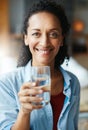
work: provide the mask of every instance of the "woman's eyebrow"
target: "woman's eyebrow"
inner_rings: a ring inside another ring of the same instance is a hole
[[[53,29],[49,29],[52,30],[61,31],[61,29],[57,28],[51,28]]]
[[[34,28],[32,30],[40,31],[40,29]]]

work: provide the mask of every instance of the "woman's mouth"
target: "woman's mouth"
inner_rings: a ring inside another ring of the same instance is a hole
[[[50,53],[52,49],[40,49],[36,48],[36,51],[42,54],[45,54],[46,55]]]

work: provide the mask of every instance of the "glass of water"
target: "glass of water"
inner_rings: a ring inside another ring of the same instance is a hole
[[[43,98],[44,100],[40,103],[33,103],[36,105],[43,105],[44,106],[50,102],[50,98],[51,84],[50,68],[50,66],[39,66],[35,67],[37,66],[32,66],[31,71],[31,80],[32,82],[36,82],[37,86],[40,86],[42,88],[43,92],[42,94],[36,95]]]

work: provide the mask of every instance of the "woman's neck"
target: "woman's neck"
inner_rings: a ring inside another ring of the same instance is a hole
[[[63,92],[63,81],[64,83],[62,73],[61,74],[60,70],[54,70],[53,72],[52,70],[51,77],[51,95],[56,95],[60,93],[62,90]]]

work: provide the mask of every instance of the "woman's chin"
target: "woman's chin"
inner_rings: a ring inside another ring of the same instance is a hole
[[[37,62],[39,65],[49,65],[50,61],[49,63],[49,59],[45,59],[47,60],[39,58]]]

